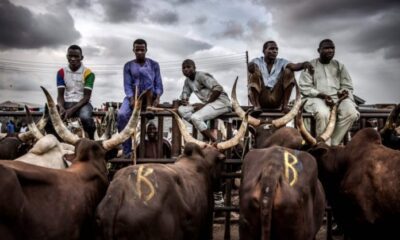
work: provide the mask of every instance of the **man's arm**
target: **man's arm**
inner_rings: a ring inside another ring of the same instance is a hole
[[[157,63],[155,63],[154,66],[155,75],[154,84],[154,96],[155,100],[153,102],[153,106],[157,106],[159,104],[160,98],[160,97],[163,93],[163,85],[160,70],[159,64]]]
[[[315,88],[314,81],[314,75],[312,75],[309,73],[305,71],[301,72],[299,80],[299,87],[303,96],[308,97],[317,97],[320,92]]]
[[[58,93],[57,98],[57,102],[61,116],[63,116],[65,111],[64,106],[65,101],[64,97],[65,89],[66,85],[64,79],[64,69],[62,68],[57,72],[56,81],[58,91],[56,92]]]
[[[192,92],[191,88],[189,87],[187,82],[188,80],[186,79],[184,83],[183,89],[180,97],[181,101],[181,104],[185,106],[189,105],[189,102],[188,102]]]
[[[125,64],[123,72],[124,86],[124,90],[126,97],[128,97],[130,100],[131,104],[133,104],[135,93],[135,89],[134,87],[135,85],[132,78],[130,71],[130,66],[129,62]]]
[[[307,62],[297,63],[290,63],[286,65],[286,69],[287,68],[293,71],[299,71],[304,69],[308,70],[311,75],[315,74],[314,73],[314,69],[310,62],[309,62],[305,61]]]
[[[64,87],[59,87],[57,93],[58,91],[57,102],[59,108],[60,114],[63,118],[63,116],[65,112],[64,105],[65,101],[64,97],[65,89]]]
[[[213,78],[213,76],[207,73],[206,72],[204,77],[200,79],[201,84],[202,84],[211,90],[211,94],[209,98],[206,103],[202,104],[198,104],[196,108],[194,109],[197,111],[199,110],[207,104],[211,103],[218,99],[223,90],[222,86]]]
[[[353,98],[353,85],[352,80],[347,70],[344,66],[345,65],[340,65],[338,70],[340,71],[340,89],[338,93],[338,94],[339,99],[340,97],[347,94],[352,100]]]

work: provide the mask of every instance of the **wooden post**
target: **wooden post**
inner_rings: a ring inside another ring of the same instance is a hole
[[[180,155],[181,143],[181,134],[177,124],[174,118],[172,117],[172,157],[176,157]],[[176,109],[179,107],[179,100],[174,100],[173,103],[173,108]]]
[[[164,120],[163,116],[158,116],[158,143],[157,154],[157,158],[162,158],[164,157],[163,148],[163,118]]]

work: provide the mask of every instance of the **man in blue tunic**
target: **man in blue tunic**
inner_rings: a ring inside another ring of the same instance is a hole
[[[126,63],[124,67],[124,85],[125,97],[118,113],[118,130],[121,131],[125,128],[130,117],[133,109],[135,98],[135,89],[138,88],[138,96],[145,91],[148,90],[143,100],[142,110],[145,110],[147,106],[157,106],[163,92],[163,88],[159,64],[155,61],[149,58],[146,58],[147,44],[145,40],[141,39],[136,39],[133,44],[133,51],[136,58]],[[132,146],[131,138],[123,142],[123,152],[126,158],[131,154]]]

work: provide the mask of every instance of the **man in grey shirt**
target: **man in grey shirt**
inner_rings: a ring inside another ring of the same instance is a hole
[[[215,80],[213,76],[208,73],[197,71],[195,65],[194,61],[190,59],[185,59],[182,64],[182,71],[184,76],[186,77],[181,96],[183,106],[178,107],[178,111],[181,117],[188,121],[191,121],[194,126],[207,138],[213,142],[217,141],[216,136],[213,136],[205,121],[216,118],[218,116],[231,111],[231,103],[226,93],[221,85]],[[190,95],[194,92],[202,103],[192,104],[188,102]]]

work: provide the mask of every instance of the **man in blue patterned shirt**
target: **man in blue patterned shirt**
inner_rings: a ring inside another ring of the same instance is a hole
[[[125,128],[132,113],[135,99],[135,90],[138,86],[138,96],[145,91],[148,90],[143,100],[142,110],[145,110],[147,106],[157,106],[163,92],[163,88],[159,64],[155,61],[149,58],[146,58],[147,44],[145,40],[141,39],[136,39],[133,44],[133,51],[136,58],[126,63],[124,67],[124,85],[125,97],[118,113],[118,130],[121,131]],[[131,139],[127,139],[123,144],[123,152],[125,156],[129,156],[132,148]]]
[[[276,41],[266,41],[263,46],[263,57],[256,58],[251,61],[248,66],[249,76],[249,83],[248,87],[249,91],[249,99],[257,112],[260,112],[261,108],[273,108],[282,107],[282,112],[288,112],[289,110],[287,106],[292,90],[296,83],[294,75],[294,71],[306,69],[313,73],[313,68],[309,62],[297,63],[292,63],[285,59],[281,58],[277,58],[278,52],[278,47]]]

